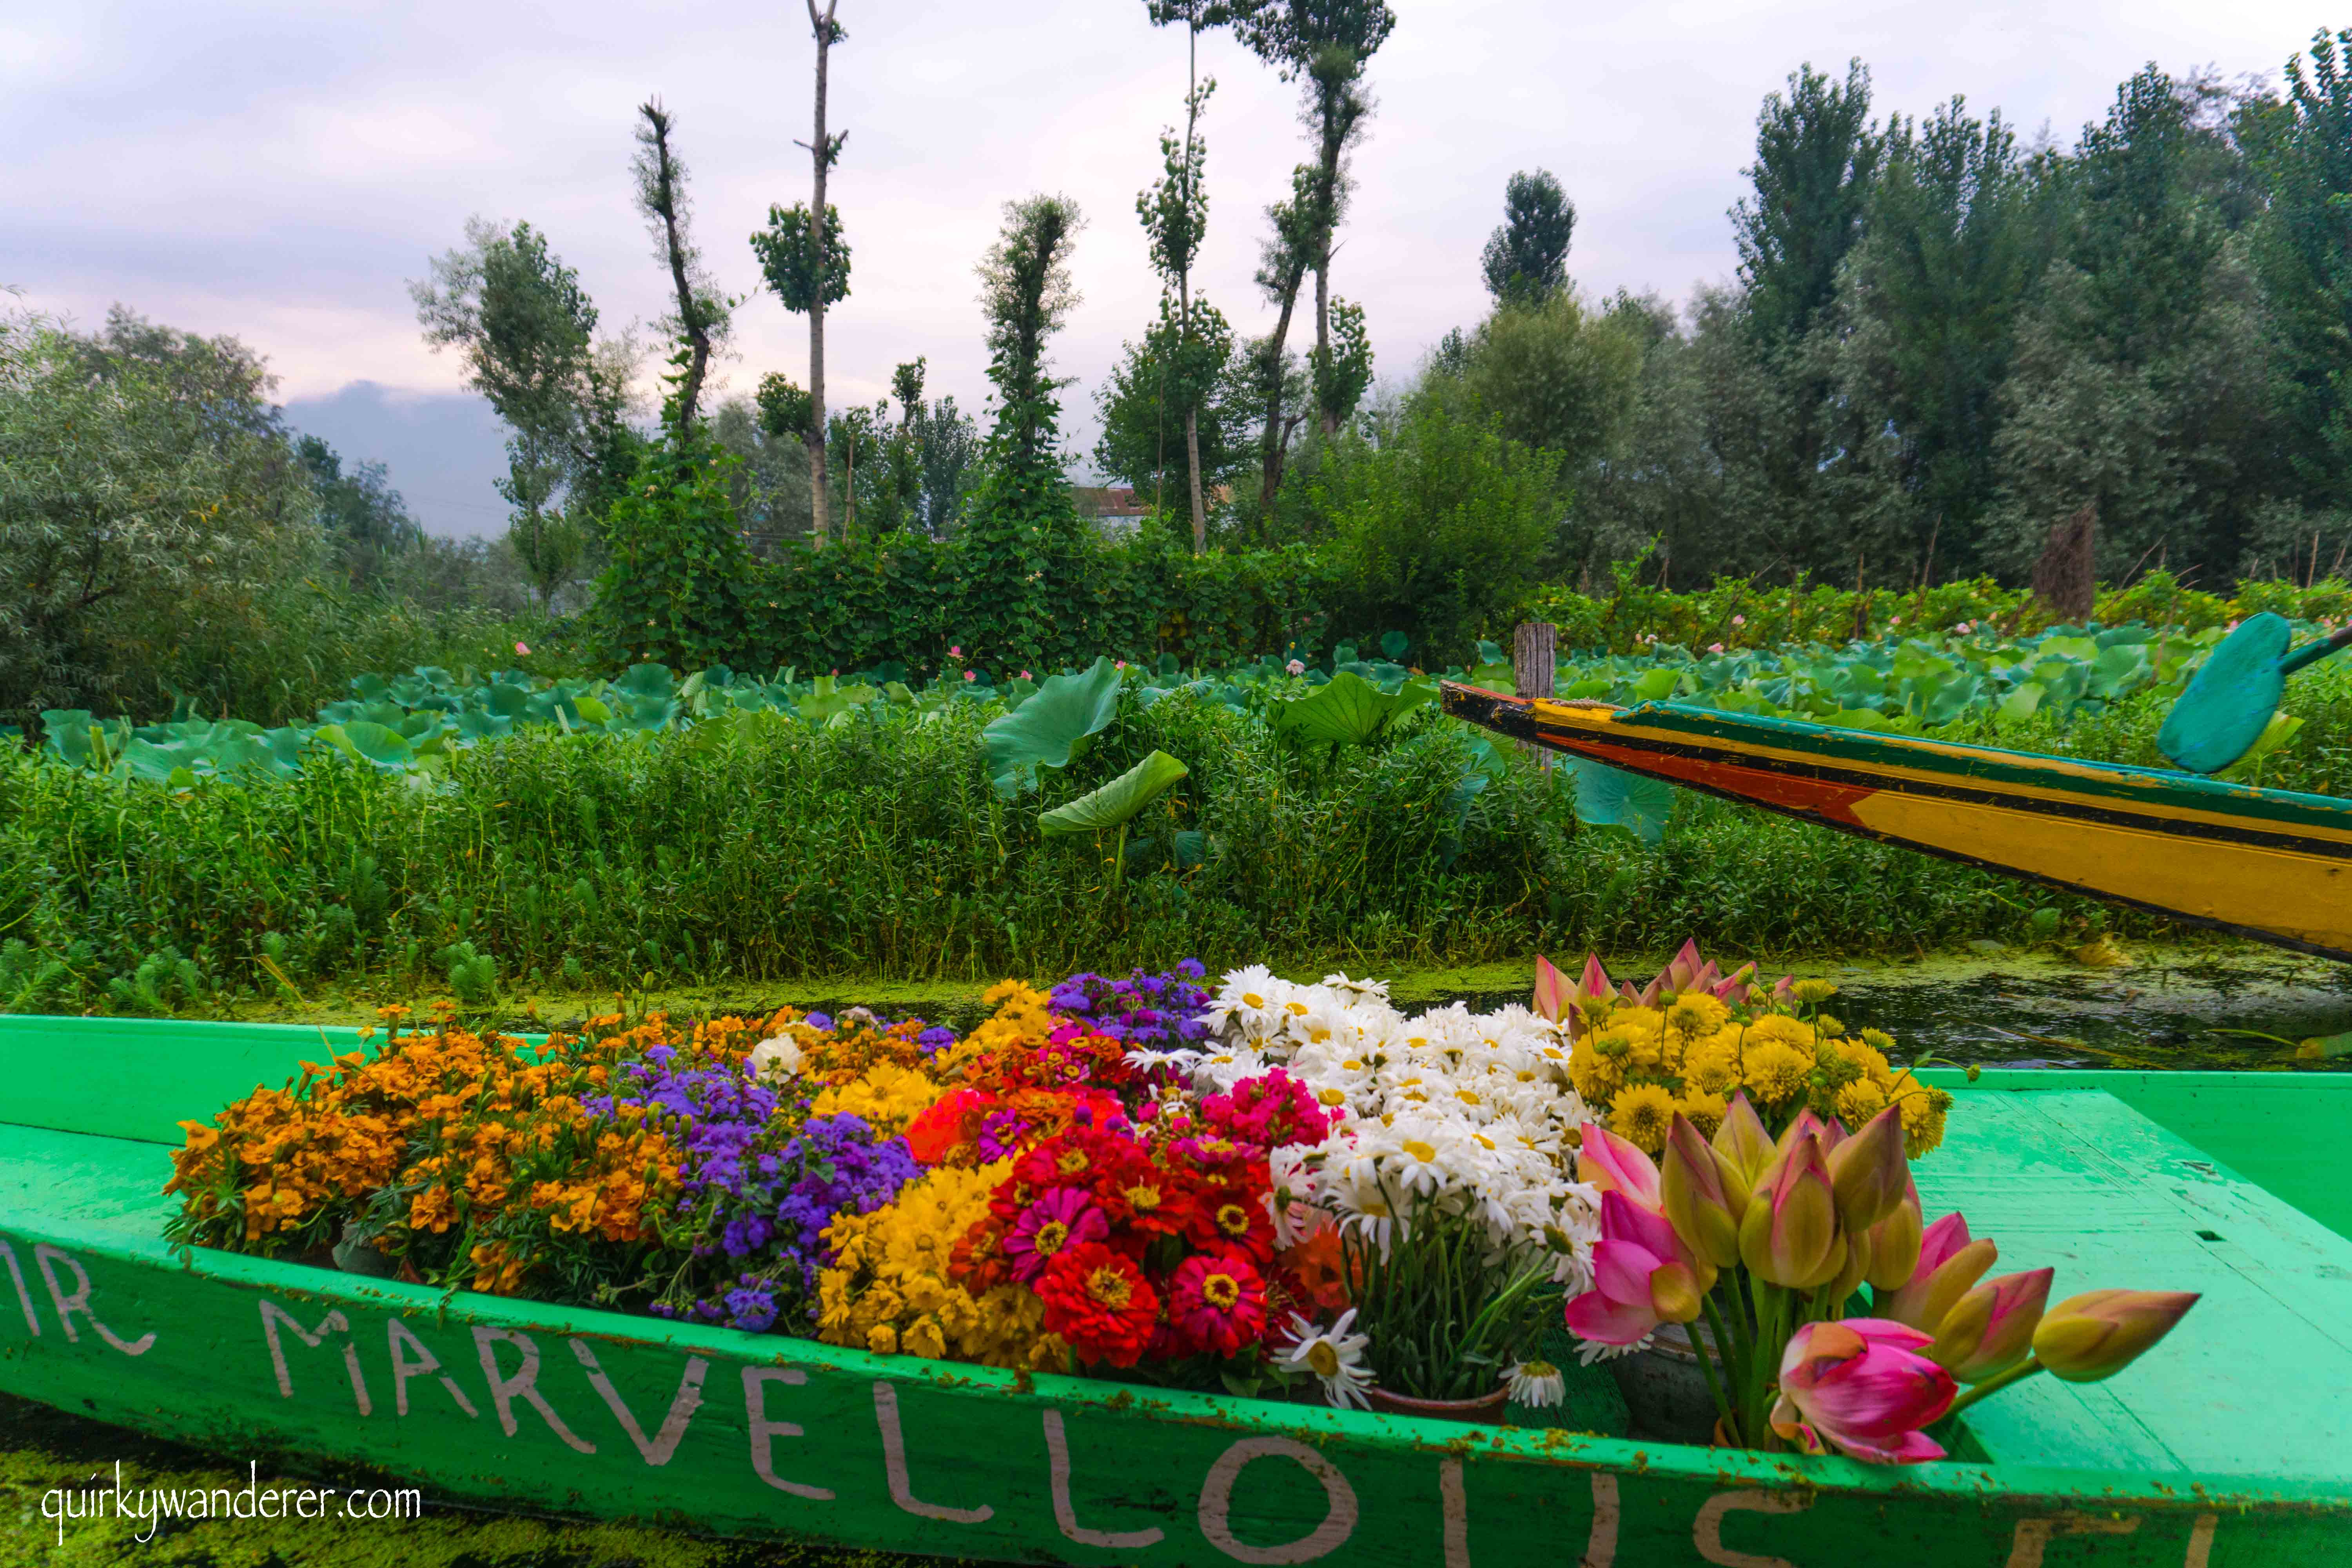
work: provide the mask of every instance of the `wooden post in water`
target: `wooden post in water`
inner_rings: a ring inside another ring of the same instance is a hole
[[[1556,656],[1556,626],[1549,623],[1520,623],[1515,626],[1512,655],[1515,691],[1518,697],[1549,699],[1555,695]],[[1521,749],[1532,754],[1539,769],[1549,772],[1551,760],[1549,749],[1524,742]]]

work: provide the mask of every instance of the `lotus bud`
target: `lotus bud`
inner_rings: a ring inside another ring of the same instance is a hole
[[[2163,1338],[2200,1298],[2196,1293],[2101,1289],[2071,1298],[2043,1316],[2032,1337],[2032,1352],[2053,1375],[2073,1382],[2095,1382],[2115,1374]]]
[[[1876,1293],[1894,1290],[1907,1283],[1916,1269],[1923,1242],[1922,1210],[1916,1185],[1906,1175],[1905,1198],[1868,1233],[1872,1257],[1866,1279]]]
[[[1739,1262],[1739,1221],[1748,1205],[1748,1192],[1730,1163],[1714,1150],[1686,1116],[1677,1112],[1673,1119],[1661,1171],[1661,1191],[1664,1214],[1686,1247],[1719,1269]]]
[[[1835,1148],[1847,1136],[1843,1128],[1834,1121],[1824,1121],[1809,1107],[1800,1110],[1777,1141],[1777,1150],[1784,1153],[1799,1139],[1810,1134],[1821,1140],[1824,1154]]]
[[[1903,1201],[1910,1178],[1905,1151],[1905,1136],[1898,1109],[1891,1105],[1831,1152],[1829,1164],[1841,1216],[1849,1232],[1862,1233],[1874,1227]]]
[[[1754,1187],[1739,1229],[1741,1259],[1753,1274],[1769,1283],[1797,1289],[1814,1290],[1836,1279],[1847,1264],[1848,1247],[1839,1226],[1834,1193],[1819,1136],[1801,1136],[1766,1170]]]
[[[1998,1247],[1990,1238],[1971,1240],[1965,1218],[1957,1213],[1944,1216],[1925,1231],[1916,1265],[1910,1279],[1901,1287],[1874,1298],[1874,1314],[1931,1333],[1954,1303],[1981,1279],[1998,1258]]]
[[[1542,955],[1537,957],[1531,1008],[1538,1016],[1549,1022],[1558,1022],[1571,1000],[1570,984],[1565,976]]]
[[[1944,1316],[1927,1355],[1961,1382],[1974,1384],[1987,1381],[2021,1363],[2032,1349],[2036,1330],[2042,1320],[2054,1270],[2047,1268],[1988,1279],[1965,1294]]]
[[[1663,1321],[1685,1324],[1694,1321],[1701,1315],[1704,1294],[1692,1269],[1681,1261],[1670,1261],[1653,1273],[1650,1282],[1653,1309]]]
[[[1777,1154],[1776,1145],[1743,1090],[1733,1095],[1711,1146],[1726,1160],[1730,1169],[1738,1173],[1739,1187],[1745,1192],[1751,1189]]]
[[[1847,1231],[1845,1237],[1847,1245],[1845,1263],[1831,1284],[1827,1297],[1831,1310],[1843,1317],[1849,1300],[1858,1289],[1871,1269],[1874,1257],[1870,1233],[1865,1231]]]
[[[1612,1190],[1622,1193],[1631,1201],[1654,1214],[1661,1211],[1660,1175],[1657,1167],[1643,1149],[1596,1123],[1586,1123],[1581,1130],[1577,1163],[1579,1179],[1605,1192]]]

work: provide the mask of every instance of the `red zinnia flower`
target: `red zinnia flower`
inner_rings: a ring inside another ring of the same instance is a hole
[[[1223,1357],[1230,1358],[1260,1338],[1265,1320],[1265,1283],[1248,1257],[1234,1248],[1196,1256],[1184,1260],[1173,1277],[1172,1316],[1191,1339]]]
[[[1045,1302],[1045,1328],[1066,1340],[1082,1361],[1128,1368],[1135,1364],[1152,1334],[1159,1311],[1160,1299],[1138,1263],[1097,1241],[1062,1250],[1046,1268],[1034,1289]]]

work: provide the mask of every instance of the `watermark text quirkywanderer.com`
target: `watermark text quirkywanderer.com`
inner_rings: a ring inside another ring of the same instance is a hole
[[[98,1472],[81,1488],[51,1488],[41,1496],[42,1516],[56,1522],[60,1546],[68,1521],[92,1521],[108,1518],[140,1521],[143,1526],[135,1538],[146,1543],[167,1521],[327,1519],[378,1521],[418,1519],[424,1503],[419,1489],[276,1485],[265,1489],[258,1484],[257,1461],[249,1467],[248,1483],[243,1488],[179,1486],[133,1489],[123,1486],[121,1463],[116,1463],[111,1486],[100,1483]]]

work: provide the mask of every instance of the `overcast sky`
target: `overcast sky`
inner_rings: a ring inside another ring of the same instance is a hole
[[[806,325],[761,291],[747,239],[772,201],[806,200],[813,47],[801,2],[524,5],[481,0],[326,5],[257,0],[81,0],[0,7],[0,278],[33,306],[95,325],[115,300],[183,329],[236,335],[268,355],[293,417],[356,458],[383,459],[421,518],[443,533],[499,528],[499,426],[420,340],[404,285],[478,214],[541,226],[614,326],[658,315],[666,284],[627,197],[634,106],[656,92],[673,111],[693,181],[696,234],[722,285],[745,295],[725,383],[745,390],[770,368],[806,377]],[[1334,268],[1334,289],[1364,305],[1381,372],[1405,373],[1443,332],[1483,312],[1476,260],[1512,171],[1543,165],[1560,177],[1579,209],[1570,271],[1594,295],[1629,285],[1680,298],[1734,268],[1727,210],[1740,194],[1759,100],[1801,62],[1870,65],[1879,110],[1916,114],[1956,94],[2068,143],[2140,64],[2277,76],[2316,27],[2352,21],[2300,0],[2083,0],[1990,4],[1664,0],[1601,7],[1554,0],[1394,0],[1400,23],[1369,74],[1380,107],[1354,165],[1360,189]],[[973,266],[996,232],[1004,200],[1044,189],[1074,195],[1090,218],[1075,259],[1083,302],[1055,347],[1079,447],[1092,441],[1092,389],[1155,309],[1133,198],[1158,171],[1157,132],[1181,112],[1183,36],[1149,26],[1141,0],[1034,0],[1031,5],[839,0],[848,41],[833,55],[832,121],[849,136],[831,189],[855,253],[852,297],[828,318],[828,381],[834,400],[883,395],[895,363],[927,354],[931,388],[977,411],[987,391]],[[1268,204],[1304,153],[1292,89],[1224,37],[1208,37],[1201,65],[1219,84],[1205,122],[1211,208],[1205,290],[1245,334],[1271,324],[1250,282]]]

